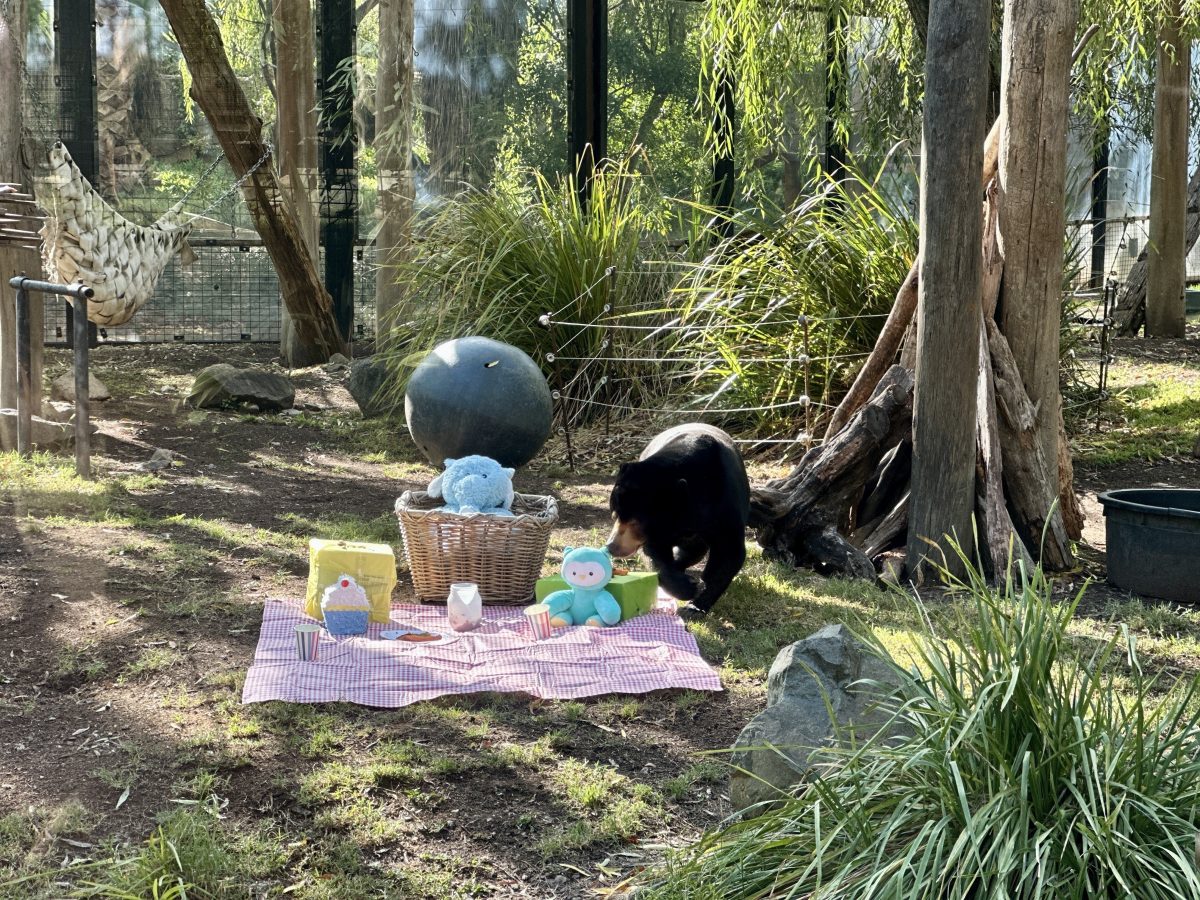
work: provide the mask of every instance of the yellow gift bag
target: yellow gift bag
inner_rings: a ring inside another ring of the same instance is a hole
[[[312,538],[309,543],[310,564],[305,613],[313,618],[322,619],[321,602],[324,590],[344,574],[352,576],[365,591],[370,603],[370,622],[385,623],[389,621],[391,596],[397,582],[396,563],[392,548],[388,545]]]

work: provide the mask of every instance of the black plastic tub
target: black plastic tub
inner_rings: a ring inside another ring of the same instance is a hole
[[[1099,497],[1106,519],[1107,559],[1108,580],[1116,586],[1142,595],[1180,602],[1200,603],[1200,489],[1151,488],[1147,489],[1124,489],[1102,493]]]

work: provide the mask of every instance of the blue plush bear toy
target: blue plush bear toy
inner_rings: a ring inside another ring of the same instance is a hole
[[[514,469],[502,467],[497,461],[485,456],[473,455],[444,461],[445,471],[432,481],[427,490],[428,496],[444,499],[445,505],[440,510],[465,515],[482,513],[499,516],[512,516],[510,509],[515,495],[512,483]]]
[[[559,626],[585,624],[591,626],[607,626],[619,623],[622,613],[620,605],[610,592],[604,589],[613,576],[612,560],[607,550],[591,548],[565,548],[561,575],[571,588],[552,592],[543,602],[550,607],[552,624]]]

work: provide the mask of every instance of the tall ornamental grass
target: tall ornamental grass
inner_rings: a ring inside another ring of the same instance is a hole
[[[760,434],[792,432],[805,419],[797,401],[806,390],[814,403],[833,402],[852,380],[875,341],[917,250],[917,226],[905,202],[881,171],[872,178],[853,173],[783,214],[745,213],[735,220],[730,236],[690,269],[677,287],[673,305],[684,325],[674,352],[700,361],[699,374],[689,388],[701,396],[703,405],[724,413],[723,421],[731,427]],[[810,419],[822,408],[814,405]]]
[[[1170,684],[1144,673],[1132,638],[1124,631],[1109,642],[1082,645],[1066,635],[1079,600],[1054,604],[1047,580],[1036,571],[994,590],[977,573],[958,586],[970,597],[959,620],[944,635],[928,633],[915,649],[915,667],[907,670],[874,641],[869,648],[892,666],[901,684],[888,705],[903,736],[822,750],[810,780],[777,809],[713,832],[651,876],[643,896],[663,900],[716,900],[720,898],[977,898],[983,900],[1010,898],[1197,898],[1200,888],[1194,856],[1200,775],[1197,681],[1193,676]]]
[[[620,379],[602,359],[653,355],[657,346],[644,331],[595,327],[649,307],[660,307],[676,273],[670,264],[666,236],[669,225],[660,197],[626,166],[616,165],[594,177],[587,212],[582,209],[573,177],[552,181],[538,175],[529,192],[471,190],[445,205],[420,227],[413,258],[382,273],[404,283],[406,301],[394,326],[392,391],[400,398],[412,365],[442,340],[480,334],[522,348],[536,360],[563,395],[629,406],[644,404],[656,389],[658,368],[621,362]],[[625,352],[632,341],[638,342],[637,352]]]

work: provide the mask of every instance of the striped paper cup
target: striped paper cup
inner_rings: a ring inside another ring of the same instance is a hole
[[[297,653],[300,661],[314,661],[318,659],[319,640],[322,627],[316,624],[300,624],[295,626],[295,632],[297,644]]]
[[[554,630],[551,624],[551,615],[549,606],[543,603],[538,603],[525,608],[524,613],[532,631],[535,640],[543,640],[549,638]]]

